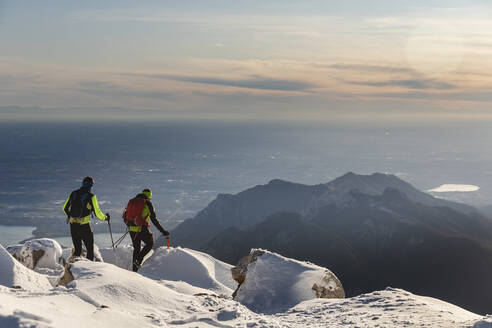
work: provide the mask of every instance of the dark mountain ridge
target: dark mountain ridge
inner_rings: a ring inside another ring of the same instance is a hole
[[[278,212],[300,212],[308,206],[313,197],[320,195],[328,189],[325,185],[310,186],[274,179],[266,185],[259,185],[246,190],[235,195],[227,194],[221,194],[204,209],[197,214],[194,218],[186,220],[173,230],[173,237],[178,244],[183,244],[193,248],[200,248],[211,238],[216,234],[227,228],[233,227],[240,228],[246,228],[262,221],[268,216]]]
[[[232,227],[244,229],[262,221],[267,217],[278,212],[292,212],[301,214],[305,219],[310,219],[316,216],[320,208],[334,204],[341,207],[347,202],[351,200],[350,191],[355,190],[370,195],[381,195],[386,188],[398,189],[413,201],[430,206],[448,207],[464,213],[473,213],[477,210],[470,206],[435,198],[431,195],[420,191],[404,181],[393,175],[377,173],[370,175],[358,175],[350,172],[328,183],[310,186],[276,179],[272,180],[266,185],[258,185],[234,195],[228,194],[221,194],[193,218],[186,220],[173,230],[173,237],[178,244],[184,244],[189,247],[200,248],[215,235],[225,229]]]
[[[275,180],[264,186],[256,186],[236,195],[221,195],[195,217],[178,226],[173,233],[173,239],[179,245],[197,248],[229,263],[235,263],[253,247],[266,248],[286,256],[309,261],[330,268],[341,280],[348,296],[381,289],[390,286],[403,288],[413,292],[443,299],[478,313],[488,313],[492,307],[491,283],[488,278],[492,273],[492,222],[469,206],[438,199],[420,191],[395,176],[382,174],[366,176],[349,173],[326,184],[308,186]]]

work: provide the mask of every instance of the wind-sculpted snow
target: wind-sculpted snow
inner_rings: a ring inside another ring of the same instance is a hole
[[[66,287],[75,288],[89,302],[97,306],[113,304],[113,308],[117,304],[117,308],[130,310],[135,308],[136,303],[146,304],[149,307],[160,305],[170,309],[175,308],[177,304],[182,303],[185,299],[180,298],[180,295],[169,289],[158,284],[154,281],[139,274],[125,270],[109,264],[97,262],[85,261],[80,261],[73,264],[70,269],[74,277],[74,281]]]
[[[7,287],[13,287],[36,291],[42,291],[51,289],[52,287],[46,276],[37,273],[29,269],[12,257],[12,256],[4,247],[0,245],[0,285]]]
[[[159,280],[182,281],[194,286],[213,291],[222,295],[231,296],[237,284],[232,278],[230,270],[233,266],[217,260],[207,254],[188,249],[180,248],[167,249],[162,247],[155,251],[153,255],[145,262],[142,268],[139,272],[143,275],[153,279]]]
[[[194,295],[180,293],[166,285],[172,286],[180,282],[164,280],[157,281],[121,268],[109,263],[84,261],[77,261],[70,266],[75,280],[66,286],[42,290],[36,288],[21,290],[0,286],[0,328],[28,327],[33,328],[86,328],[113,327],[136,328],[159,327],[259,327],[265,328],[290,327],[294,328],[315,327],[377,327],[490,328],[491,319],[479,316],[447,303],[432,298],[417,296],[400,289],[388,289],[347,299],[315,299],[302,302],[284,312],[269,315],[254,313],[240,303],[228,298],[216,296],[216,291]],[[176,275],[187,276],[187,271],[195,269],[191,258],[201,262],[208,277],[214,277],[211,266],[205,263],[214,263],[214,259],[205,254],[185,249],[172,250],[158,249],[147,265],[163,269],[166,264],[170,265],[174,256],[174,264],[183,264],[176,268]],[[0,267],[17,262],[4,249],[0,247]],[[273,286],[267,283],[263,285],[266,293]],[[207,292],[207,289],[190,286]],[[24,270],[32,271],[17,263]],[[217,268],[214,275],[218,279]],[[5,277],[2,270],[0,277]]]

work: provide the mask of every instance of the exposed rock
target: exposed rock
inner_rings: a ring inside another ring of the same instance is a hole
[[[65,268],[64,273],[60,279],[57,284],[57,286],[65,286],[74,280],[73,274],[71,273],[70,269],[71,265],[67,263],[65,266]]]
[[[73,247],[70,255],[66,261],[66,263],[64,267],[64,272],[63,274],[56,285],[57,286],[65,286],[74,280],[74,277],[71,271],[71,265],[76,262],[81,261],[88,261],[85,257],[81,257],[77,256],[77,257],[73,256],[74,251]]]
[[[334,280],[333,275],[330,271],[326,271],[326,275],[322,278],[323,284],[314,283],[311,290],[314,290],[317,298],[345,298],[345,293],[343,288],[339,288],[338,284],[335,282],[339,279]]]
[[[23,245],[13,245],[6,248],[9,253],[19,262],[25,266],[30,269],[34,269],[36,264],[39,260],[39,256],[44,255],[44,250],[36,250],[34,255],[34,251],[31,247]],[[34,260],[35,253],[37,260]]]
[[[46,238],[39,239],[35,239],[29,240],[24,243],[7,247],[7,251],[17,260],[29,269],[46,268],[56,268],[64,263],[62,256],[62,249],[58,242],[52,239]]]
[[[244,281],[245,280],[248,267],[249,264],[256,261],[257,258],[265,253],[263,250],[257,249],[253,249],[250,254],[242,258],[235,267],[232,268],[231,271],[233,279],[239,283],[239,284],[238,288]]]

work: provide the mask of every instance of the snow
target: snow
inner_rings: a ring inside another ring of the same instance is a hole
[[[15,286],[32,291],[43,291],[51,289],[51,285],[47,277],[31,270],[23,265],[12,257],[12,255],[0,244],[0,285],[7,287],[11,287]]]
[[[430,192],[440,193],[447,192],[472,192],[477,191],[481,188],[475,185],[459,184],[444,184],[440,186],[429,190],[427,191]]]
[[[284,313],[277,316],[288,326],[294,326],[304,323],[310,327],[325,327],[329,326],[342,327],[422,327],[470,327],[473,321],[479,319],[480,316],[445,302],[432,298],[415,295],[400,289],[387,288],[383,291],[379,291],[343,300],[337,299],[317,299],[301,303]],[[312,317],[316,317],[317,321],[312,321]]]
[[[264,254],[257,257],[256,261],[249,263],[247,271],[246,278],[237,292],[235,299],[255,312],[268,313],[282,312],[295,305],[304,301],[313,299],[317,297],[312,285],[331,287],[334,290],[342,286],[337,278],[331,272],[325,268],[306,262],[299,261],[287,258],[266,250],[260,250]],[[258,250],[251,250],[254,252]]]
[[[168,309],[176,307],[185,301],[179,294],[137,273],[131,272],[103,262],[80,261],[72,264],[71,271],[75,280],[66,286],[68,288],[74,288],[88,302],[98,307],[102,305],[111,305],[112,308],[131,311],[141,311],[140,306],[136,308],[135,304],[145,304],[145,307],[162,306]],[[182,311],[186,306],[178,307]]]
[[[98,262],[101,262],[105,261],[105,260],[101,254],[99,247],[94,242],[94,260]],[[69,248],[63,248],[62,251],[62,255],[61,255],[64,260],[67,261],[70,256],[72,252],[73,247]],[[82,242],[82,257],[86,257],[86,248],[84,244]],[[112,253],[112,248],[110,248],[110,249]],[[113,254],[111,256],[114,258]],[[109,257],[110,256],[106,257],[109,258]]]
[[[16,261],[5,249],[0,246],[0,283],[5,286],[0,286],[0,328],[30,327],[34,328],[123,327],[137,328],[156,327],[354,327],[441,327],[446,328],[465,327],[492,328],[492,318],[479,316],[437,299],[415,295],[400,289],[388,289],[345,299],[312,299],[304,301],[282,312],[268,315],[254,312],[238,302],[226,297],[217,296],[218,292],[226,288],[231,289],[226,272],[230,266],[215,259],[206,254],[183,248],[170,249],[158,248],[141,269],[146,275],[125,270],[110,263],[82,261],[71,264],[71,271],[75,279],[65,287],[52,288],[44,276],[25,267]],[[286,277],[299,277],[291,281],[293,286],[306,279],[311,283],[318,271],[313,264],[283,258],[272,253],[271,257],[276,261],[286,261],[281,267],[297,274]],[[262,280],[264,293],[270,293],[283,277],[277,280]],[[273,261],[257,258],[257,269],[267,270],[262,266]],[[307,295],[303,289],[287,296],[295,295],[299,300]],[[10,288],[13,284],[22,283],[24,290]],[[121,253],[128,253],[129,249],[124,248]]]
[[[114,249],[114,252],[112,247],[108,248],[100,248],[99,251],[102,258],[104,262],[114,264],[123,269],[132,270],[132,265],[133,247],[130,245],[121,245]]]
[[[18,259],[26,266],[33,269],[36,268],[40,268],[57,269],[63,261],[62,258],[62,248],[58,242],[52,239],[46,238],[39,239],[35,239],[29,240],[23,243],[7,247],[7,250]],[[34,262],[33,251],[43,251],[44,253],[35,264]]]
[[[232,265],[230,265],[215,259],[207,254],[184,248],[176,248],[168,249],[161,247],[145,262],[139,272],[143,275],[156,280],[182,281],[190,285],[209,290],[222,295],[232,296],[233,291],[237,288],[237,283],[232,279],[231,272]]]

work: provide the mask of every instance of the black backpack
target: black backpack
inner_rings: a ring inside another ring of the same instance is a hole
[[[81,190],[77,190],[72,193],[70,203],[70,210],[69,215],[73,218],[81,218],[86,216],[90,214],[90,210],[86,207],[91,198],[91,194],[89,192],[85,192]]]

